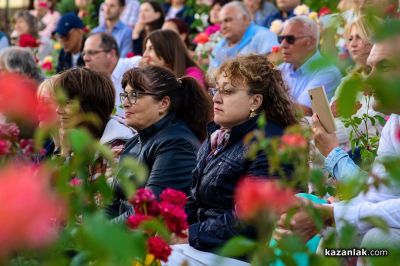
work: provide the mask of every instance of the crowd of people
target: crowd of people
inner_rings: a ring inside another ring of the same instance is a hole
[[[194,24],[193,10],[182,0],[173,0],[164,4],[152,0],[140,2],[136,0],[106,0],[92,12],[91,1],[75,1],[76,11],[60,15],[55,9],[53,0],[35,0],[34,10],[16,12],[14,29],[8,34],[0,34],[0,71],[5,72],[17,72],[34,80],[38,87],[38,96],[41,101],[54,101],[60,89],[66,96],[66,101],[56,104],[59,130],[46,144],[46,156],[60,155],[66,158],[73,156],[66,137],[71,128],[84,128],[97,140],[113,149],[117,161],[127,157],[134,158],[149,169],[147,180],[144,185],[158,195],[169,187],[185,192],[188,197],[186,208],[189,226],[188,239],[179,239],[179,243],[188,243],[187,247],[209,252],[215,251],[233,237],[239,235],[255,238],[254,228],[241,225],[237,217],[233,197],[237,184],[245,175],[265,179],[290,179],[290,166],[286,176],[271,172],[266,153],[259,153],[250,160],[246,155],[250,144],[244,141],[246,134],[261,129],[267,138],[281,137],[289,126],[304,124],[299,117],[308,116],[311,126],[313,144],[320,153],[326,172],[335,180],[345,180],[360,173],[350,141],[353,135],[341,118],[338,100],[346,80],[358,75],[364,78],[379,75],[390,78],[399,74],[400,38],[396,36],[381,41],[374,38],[374,29],[388,18],[398,19],[398,0],[366,1],[341,0],[338,7],[341,13],[325,15],[317,21],[306,14],[300,14],[296,9],[302,6],[301,0],[281,0],[271,1],[249,0],[239,1],[213,0],[209,7],[209,26],[199,33]],[[400,190],[394,186],[389,185],[371,189],[350,201],[314,206],[323,213],[325,226],[335,226],[338,232],[348,222],[356,227],[360,246],[377,245],[383,248],[400,245]],[[386,156],[400,156],[400,141],[397,135],[400,127],[399,109],[389,110],[370,93],[358,92],[354,116],[390,116],[384,126],[371,121],[366,125],[359,125],[357,133],[380,137],[376,162],[372,171],[373,178],[387,176],[385,168],[377,162]],[[344,49],[352,60],[352,67],[346,70],[326,58],[323,47],[329,40],[323,39],[325,27],[339,16],[346,22],[341,36],[346,42],[336,56]],[[323,86],[330,103],[337,129],[337,133],[328,133],[312,110],[308,90]],[[304,210],[293,215],[290,225],[282,221],[287,214],[283,214],[275,235],[296,233],[306,241],[319,232]],[[107,216],[115,222],[123,222],[135,212],[119,188],[119,181],[111,177],[116,192],[113,201],[106,209]],[[220,36],[205,58],[197,53],[197,48],[191,37],[202,33]],[[389,225],[389,230],[383,231],[365,222],[364,218],[375,215],[381,218]],[[54,74],[45,76],[41,69],[44,59],[55,54]],[[97,123],[78,120],[77,115],[95,115]],[[107,167],[92,165],[90,170],[93,180],[101,176],[96,171]],[[92,28],[84,22],[86,17],[98,18],[98,25]],[[170,265],[177,265],[182,256],[172,254]],[[257,121],[262,116],[269,122],[262,129]],[[273,27],[278,19],[282,24],[278,32]],[[60,50],[54,49],[54,41],[62,45]],[[186,255],[184,260],[197,259]],[[26,43],[33,40],[32,46]]]

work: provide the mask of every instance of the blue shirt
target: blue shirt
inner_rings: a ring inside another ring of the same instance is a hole
[[[120,57],[122,58],[126,57],[127,54],[132,51],[132,28],[131,28],[120,21],[114,26],[114,27],[111,32],[111,35],[116,39],[120,52]],[[108,32],[105,24],[102,24],[92,30],[92,33],[103,32],[107,33]]]
[[[341,81],[342,77],[340,70],[335,65],[324,66],[320,68],[316,69],[314,64],[318,62],[322,62],[323,58],[318,50],[314,55],[313,55],[304,63],[298,69],[294,70],[293,66],[289,63],[284,63],[279,66],[279,68],[282,72],[283,78],[289,88],[292,98],[298,103],[311,108],[311,102],[308,94],[308,90],[316,87],[323,86],[329,100],[334,94],[335,90]]]
[[[276,35],[265,28],[251,23],[245,32],[241,40],[236,45],[229,47],[228,43],[225,38],[220,41],[215,47],[211,55],[210,62],[210,69],[214,69],[219,67],[223,63],[228,60],[236,57],[239,55],[244,55],[252,53],[261,54],[266,54],[270,52],[273,46],[279,45],[277,39]]]

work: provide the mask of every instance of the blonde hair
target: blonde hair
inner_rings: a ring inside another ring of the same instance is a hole
[[[382,21],[380,18],[371,16],[361,15],[354,20],[346,25],[345,28],[344,36],[346,39],[350,36],[352,28],[355,27],[361,39],[372,44],[374,41],[374,32],[376,28]]]
[[[55,75],[51,77],[44,80],[38,87],[37,92],[37,96],[39,99],[43,97],[47,92],[51,97],[55,97],[55,89],[54,87],[56,78],[60,75]]]

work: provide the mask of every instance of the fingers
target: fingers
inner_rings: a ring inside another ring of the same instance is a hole
[[[276,228],[273,233],[273,238],[278,241],[282,239],[284,236],[293,235],[293,232],[291,230],[280,228]]]

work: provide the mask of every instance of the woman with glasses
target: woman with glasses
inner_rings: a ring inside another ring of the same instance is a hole
[[[246,151],[250,147],[244,141],[244,137],[258,128],[257,120],[261,114],[265,116],[267,122],[265,130],[266,137],[277,137],[281,135],[286,127],[297,123],[294,113],[294,109],[280,72],[263,55],[249,55],[226,62],[218,69],[215,76],[216,82],[216,88],[212,90],[214,109],[214,122],[209,125],[207,139],[202,145],[198,153],[198,162],[194,171],[193,184],[186,208],[189,225],[189,244],[194,248],[207,251],[220,247],[229,239],[240,234],[250,237],[254,237],[248,227],[240,227],[236,218],[233,196],[238,181],[245,176],[278,178],[278,175],[270,175],[268,167],[268,161],[264,153],[260,152],[254,159],[246,159]]]
[[[158,196],[165,188],[173,188],[188,193],[192,178],[192,171],[196,164],[196,154],[201,142],[206,138],[206,125],[211,119],[211,112],[212,108],[210,99],[204,91],[193,78],[187,77],[180,79],[176,79],[175,75],[168,69],[156,66],[147,66],[149,67],[131,69],[123,75],[122,86],[125,92],[120,95],[124,109],[126,124],[136,130],[138,134],[129,141],[122,153],[122,158],[126,156],[133,157],[148,167],[149,173],[145,186],[153,191]]]

